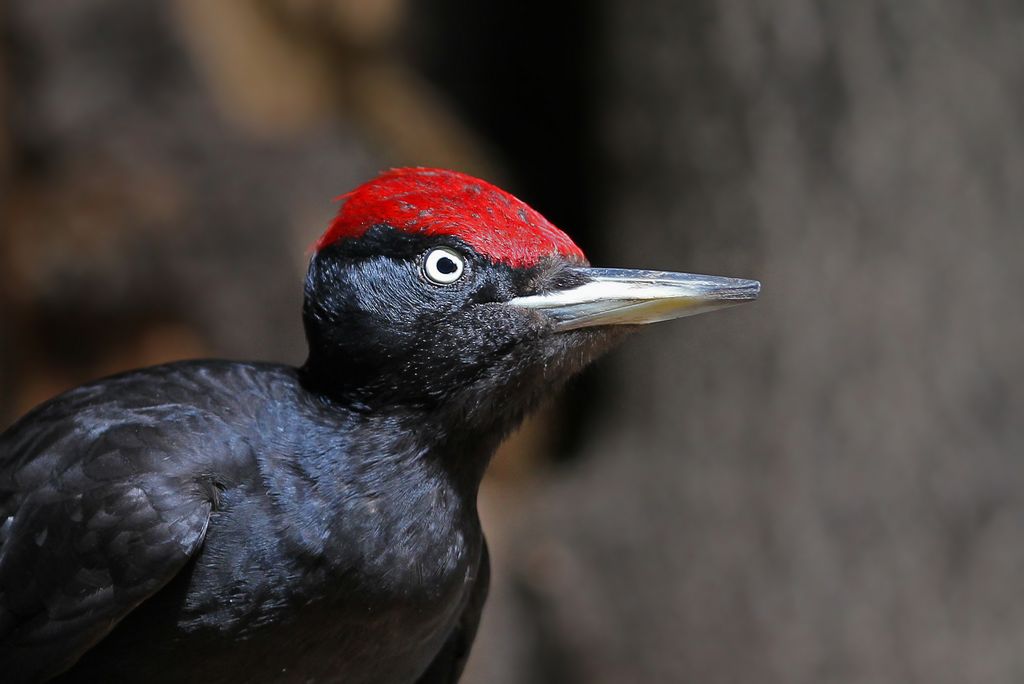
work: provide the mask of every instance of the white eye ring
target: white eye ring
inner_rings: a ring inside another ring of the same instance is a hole
[[[465,270],[465,262],[464,257],[453,249],[441,247],[431,250],[426,256],[423,267],[424,274],[428,280],[437,284],[444,285],[452,283],[461,278]]]

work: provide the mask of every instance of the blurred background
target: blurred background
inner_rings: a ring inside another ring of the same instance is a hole
[[[0,426],[62,389],[116,370],[190,356],[303,361],[299,307],[307,250],[336,210],[330,199],[390,165],[435,165],[479,174],[515,192],[576,238],[596,265],[659,268],[760,278],[765,290],[758,304],[647,329],[583,376],[503,450],[486,482],[481,506],[494,557],[495,581],[466,682],[763,682],[1024,682],[1024,4],[1007,0],[896,2],[599,0],[460,2],[445,0],[2,0],[0,12]]]

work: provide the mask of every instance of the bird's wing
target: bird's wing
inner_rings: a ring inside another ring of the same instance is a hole
[[[424,674],[418,679],[417,684],[453,684],[458,681],[466,664],[478,627],[482,610],[489,590],[490,572],[489,553],[485,541],[482,547],[479,568],[468,600],[456,625],[448,637],[444,645]]]
[[[82,389],[33,413],[0,436],[0,674],[5,681],[39,680],[62,672],[109,632],[123,617],[177,574],[202,543],[214,504],[213,486],[190,480],[176,464],[188,458],[172,440],[160,439],[160,416],[153,411],[110,408],[98,399],[99,389]]]
[[[99,487],[64,498],[56,491],[35,491],[22,502],[2,533],[0,552],[0,669],[32,679],[54,675],[66,669],[113,628],[126,614],[176,576],[203,540],[211,510],[210,502],[184,499],[171,483],[149,481]]]

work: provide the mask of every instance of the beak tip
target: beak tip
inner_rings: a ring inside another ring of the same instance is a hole
[[[758,280],[736,279],[727,279],[725,283],[720,283],[716,286],[709,289],[707,295],[709,299],[722,301],[731,304],[739,304],[757,300],[761,291],[761,284]]]

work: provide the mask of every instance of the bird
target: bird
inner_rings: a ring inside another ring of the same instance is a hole
[[[122,373],[72,389],[33,409],[0,435],[0,679],[6,682],[116,682],[121,681],[458,682],[474,639],[490,581],[488,551],[476,508],[478,489],[491,456],[502,441],[545,397],[639,326],[752,301],[761,289],[754,280],[641,270],[593,268],[573,240],[521,200],[485,181],[459,172],[432,168],[392,168],[341,197],[338,213],[312,248],[301,309],[309,353],[302,366],[220,360],[181,361]]]

